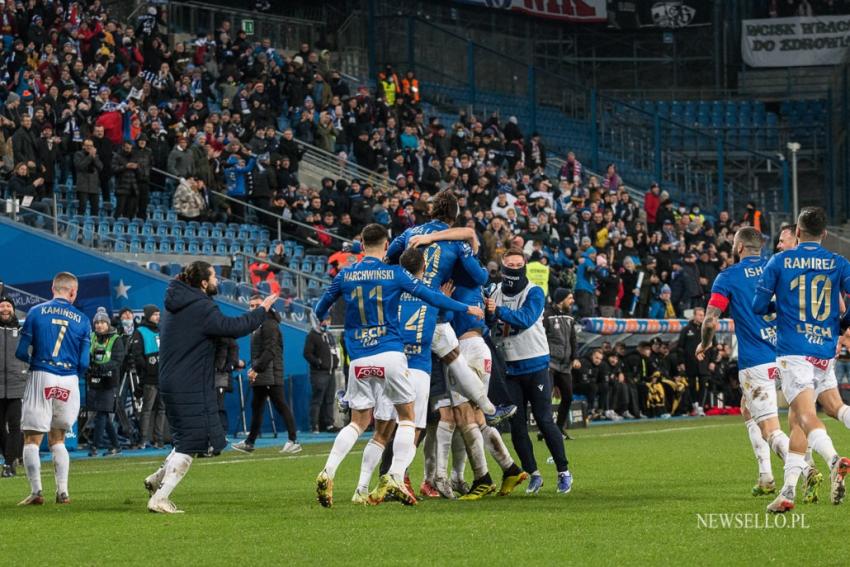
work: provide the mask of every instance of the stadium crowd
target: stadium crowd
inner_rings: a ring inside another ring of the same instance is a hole
[[[297,53],[285,54],[265,39],[254,41],[226,21],[215,31],[169,46],[163,17],[153,5],[132,26],[113,19],[100,2],[6,2],[0,12],[0,31],[6,54],[0,65],[5,84],[0,94],[0,155],[9,179],[6,192],[33,199],[30,208],[49,213],[54,189],[66,183],[76,191],[79,213],[97,215],[101,207],[114,216],[145,218],[151,190],[165,190],[181,220],[222,221],[247,217],[274,224],[275,217],[247,214],[242,201],[304,224],[285,227],[294,236],[327,253],[342,248],[332,233],[351,240],[369,222],[379,222],[396,234],[427,219],[430,198],[445,188],[459,195],[462,219],[481,235],[483,259],[493,271],[503,253],[513,245],[526,251],[535,281],[547,291],[561,286],[575,290],[578,315],[670,318],[704,302],[716,274],[731,261],[731,238],[740,222],[761,223],[754,204],[745,219],[732,220],[726,212],[709,221],[696,204],[677,203],[657,184],[648,191],[642,207],[632,198],[612,164],[603,175],[590,175],[571,151],[559,172],[547,167],[547,148],[537,133],[524,132],[516,117],[479,117],[461,112],[453,125],[425,115],[420,84],[413,71],[401,74],[388,65],[380,72],[375,91],[362,84],[353,89],[331,65],[330,54],[303,44]],[[298,169],[304,150],[298,141],[312,144],[375,172],[376,176],[354,181],[326,178],[318,188],[298,182]]]

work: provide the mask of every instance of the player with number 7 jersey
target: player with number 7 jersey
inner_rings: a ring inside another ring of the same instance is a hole
[[[50,449],[53,455],[57,486],[56,503],[68,503],[68,480],[69,458],[64,445],[65,434],[76,421],[80,405],[79,376],[84,376],[89,364],[91,324],[86,316],[73,306],[78,284],[76,277],[68,273],[60,273],[53,280],[54,299],[30,308],[25,320],[16,354],[17,358],[29,364],[31,374],[26,387],[22,404],[22,429],[24,433],[23,459],[31,489],[30,495],[19,504],[23,505],[42,504],[39,447],[44,434],[48,434]]]

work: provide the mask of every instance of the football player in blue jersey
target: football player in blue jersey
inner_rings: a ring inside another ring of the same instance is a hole
[[[475,402],[493,424],[510,416],[517,410],[513,407],[495,408],[488,398],[487,391],[479,378],[470,368],[460,352],[458,339],[448,321],[438,321],[432,343],[432,350],[449,369],[460,390],[466,398]],[[434,242],[425,249],[426,265],[423,281],[427,286],[436,291],[453,276],[456,268],[459,264],[475,285],[485,285],[489,275],[482,266],[468,243],[459,240]],[[393,240],[387,251],[387,263],[395,264],[414,236],[447,230],[460,214],[457,199],[450,190],[443,190],[432,198],[432,221],[409,229]]]
[[[372,224],[363,229],[362,236],[365,256],[362,261],[345,269],[337,275],[316,306],[315,312],[319,320],[324,320],[335,301],[341,296],[345,302],[345,328],[343,336],[350,357],[348,386],[345,398],[351,410],[351,422],[338,434],[324,468],[317,477],[317,499],[322,506],[331,507],[333,500],[333,479],[339,465],[368,426],[374,413],[376,421],[390,421],[394,405],[398,420],[393,448],[393,460],[388,474],[382,476],[378,486],[369,496],[370,502],[381,502],[387,494],[392,494],[405,504],[415,504],[416,499],[404,485],[403,475],[415,455],[415,415],[413,405],[415,393],[409,377],[398,315],[400,296],[405,292],[443,310],[468,313],[483,318],[483,311],[478,307],[465,305],[434,291],[399,266],[393,266],[383,262],[388,243],[387,231],[382,225]]]
[[[414,410],[416,433],[415,440],[418,447],[420,437],[427,424],[432,365],[431,342],[437,319],[438,311],[435,307],[404,291],[400,297],[398,314],[405,354],[407,358],[409,376],[415,392]],[[381,430],[376,429],[375,434],[364,449],[358,486],[352,499],[356,503],[368,504],[369,485],[373,473],[381,459],[388,470],[392,459],[392,445],[387,451],[387,443],[390,439],[395,428],[395,419],[390,421],[380,422]],[[422,277],[425,266],[425,258],[421,251],[411,247],[403,253],[400,259],[400,265],[417,279]],[[452,296],[444,291],[444,296]]]
[[[76,421],[80,409],[79,376],[85,376],[89,364],[90,336],[91,326],[88,318],[73,306],[78,290],[78,280],[73,274],[62,272],[55,276],[52,284],[53,300],[31,307],[24,323],[16,357],[30,365],[30,374],[22,404],[22,428],[24,435],[23,460],[32,493],[18,505],[43,505],[39,447],[46,432],[53,460],[56,484],[56,503],[69,504],[68,488],[69,456],[64,443],[66,433]]]
[[[451,498],[453,494],[446,477],[447,456],[455,429],[459,428],[470,457],[474,475],[473,484],[469,491],[461,496],[461,500],[477,500],[497,490],[490,476],[484,448],[490,453],[502,469],[503,477],[499,495],[507,496],[528,477],[515,463],[498,430],[487,424],[483,412],[473,407],[453,376],[449,374],[448,385],[448,395],[434,404],[441,414],[437,430],[437,450],[435,487],[442,496]],[[484,338],[490,331],[484,322],[461,314],[453,314],[451,324],[459,341],[460,353],[488,390],[492,365],[492,354]],[[468,242],[476,254],[478,247],[478,240],[474,230],[470,228],[451,228],[443,231],[414,236],[410,240],[410,246],[429,246],[435,242],[457,240]],[[476,304],[483,307],[484,294],[481,286],[475,284],[463,269],[455,269],[453,298],[467,304]],[[453,466],[452,483],[455,488],[461,486],[463,466]],[[455,456],[456,464],[463,459],[463,452],[459,457]]]
[[[703,360],[706,353],[712,346],[716,328],[721,315],[728,308],[735,325],[735,333],[738,343],[738,372],[744,400],[742,411],[759,467],[759,479],[752,491],[754,496],[774,493],[776,489],[770,462],[771,448],[784,462],[788,452],[789,438],[780,428],[776,396],[776,328],[774,315],[759,316],[752,313],[751,304],[757,284],[767,260],[760,255],[763,242],[761,233],[752,227],[744,227],[736,233],[732,247],[736,263],[719,274],[714,282],[701,333],[701,341],[696,350],[697,359]],[[803,472],[806,479],[805,502],[817,502],[817,490],[823,479],[817,469],[807,463]]]
[[[791,430],[789,451],[785,463],[785,477],[783,489],[767,510],[778,514],[794,508],[797,482],[804,468],[807,444],[825,459],[830,468],[831,501],[837,505],[844,499],[845,477],[850,471],[850,459],[838,455],[830,438],[816,412],[816,401],[823,393],[837,388],[834,364],[840,321],[839,305],[841,296],[850,291],[850,264],[846,259],[823,248],[821,243],[826,234],[827,217],[825,211],[818,207],[806,207],[799,214],[796,232],[798,243],[796,247],[773,256],[765,266],[752,303],[753,312],[765,316],[775,306],[777,326],[777,365],[784,395],[790,404],[789,421]],[[848,407],[838,415],[848,419]]]

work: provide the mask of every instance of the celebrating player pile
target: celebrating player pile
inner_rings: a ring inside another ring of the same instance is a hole
[[[776,361],[784,395],[789,403],[790,445],[785,462],[785,480],[781,492],[768,507],[768,511],[780,513],[793,509],[797,482],[806,465],[805,456],[807,445],[824,458],[830,468],[831,502],[840,504],[845,494],[844,478],[850,470],[850,459],[838,455],[831,440],[816,413],[816,400],[834,404],[838,384],[834,372],[834,358],[839,335],[840,297],[850,291],[850,263],[842,257],[824,249],[821,244],[826,232],[826,215],[822,208],[806,207],[799,215],[796,232],[798,243],[796,247],[773,256],[765,266],[752,303],[753,312],[766,316],[774,303],[777,319]],[[847,425],[850,418],[849,407],[841,405],[834,414]]]

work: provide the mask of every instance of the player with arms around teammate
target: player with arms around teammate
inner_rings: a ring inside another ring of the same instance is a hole
[[[39,447],[46,432],[53,459],[56,484],[56,503],[69,504],[68,487],[69,457],[64,441],[66,432],[77,419],[80,405],[79,376],[85,376],[89,364],[90,334],[91,326],[87,317],[72,305],[77,296],[78,280],[73,274],[62,272],[55,276],[52,285],[53,299],[32,308],[26,317],[15,357],[30,365],[30,375],[24,395],[22,407],[22,428],[24,435],[23,461],[32,492],[19,505],[43,505]]]
[[[472,371],[460,350],[457,336],[448,322],[440,320],[437,325],[432,343],[432,350],[448,368],[463,395],[469,400],[473,400],[493,424],[513,414],[514,407],[496,409],[488,399],[487,391],[479,377]],[[431,289],[437,292],[453,275],[458,267],[466,272],[474,285],[485,285],[489,275],[481,265],[469,244],[460,240],[454,241],[443,240],[429,244],[425,250],[426,266],[422,281]],[[449,189],[434,195],[432,211],[433,221],[408,229],[393,241],[386,252],[389,264],[397,264],[401,254],[411,243],[413,237],[447,230],[460,214],[457,199]]]
[[[744,402],[743,413],[759,467],[759,482],[753,489],[753,496],[775,493],[775,486],[768,453],[772,449],[784,462],[788,454],[789,438],[780,428],[776,397],[776,328],[774,315],[760,316],[752,312],[751,303],[756,291],[756,285],[768,260],[761,258],[762,234],[752,227],[745,227],[736,232],[732,249],[736,264],[720,273],[714,282],[701,333],[701,341],[696,350],[697,359],[703,360],[707,351],[711,348],[718,320],[727,307],[735,324],[735,333],[738,343],[738,367]],[[805,501],[817,501],[817,489],[822,479],[816,468],[806,465],[804,471],[806,478]]]
[[[317,477],[317,499],[322,506],[331,508],[333,501],[333,479],[337,468],[369,424],[374,413],[376,421],[390,421],[393,405],[397,413],[398,424],[393,445],[393,460],[388,474],[382,476],[378,486],[368,498],[373,502],[382,501],[386,495],[392,493],[405,504],[415,504],[416,499],[404,485],[403,475],[415,455],[415,416],[413,406],[415,391],[407,371],[408,366],[398,317],[400,297],[404,291],[440,309],[469,313],[483,318],[483,313],[479,308],[462,304],[430,289],[399,266],[391,266],[382,261],[387,249],[388,237],[386,229],[379,224],[370,224],[361,231],[365,254],[362,261],[341,271],[320,299],[315,311],[319,320],[324,320],[335,301],[341,296],[345,302],[345,319],[344,342],[350,357],[348,387],[345,398],[351,409],[351,421],[337,436],[324,468]]]
[[[211,265],[202,261],[195,261],[184,268],[183,272],[169,283],[164,300],[165,311],[161,319],[161,336],[159,386],[172,432],[174,449],[159,469],[144,480],[145,487],[151,495],[147,505],[149,512],[172,514],[181,512],[170,499],[170,495],[188,471],[195,454],[220,453],[227,443],[220,418],[215,383],[215,362],[216,338],[237,338],[247,335],[262,325],[269,310],[277,298],[276,294],[268,295],[257,308],[238,317],[225,317],[211,298],[217,294],[217,277]]]
[[[767,315],[774,297],[777,317],[777,364],[784,394],[790,405],[789,420],[791,430],[789,451],[785,463],[784,488],[767,509],[771,512],[781,513],[794,508],[797,482],[803,471],[807,445],[822,456],[830,467],[831,501],[837,505],[843,500],[845,491],[844,480],[850,469],[850,459],[838,455],[831,440],[816,413],[816,398],[829,391],[837,389],[834,362],[840,322],[839,298],[850,290],[850,264],[846,259],[823,248],[821,243],[826,234],[827,216],[822,208],[806,206],[799,215],[796,232],[798,243],[796,247],[773,256],[764,269],[751,307],[757,315]]]

